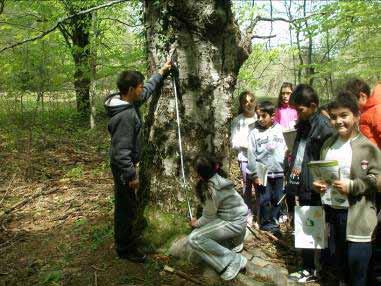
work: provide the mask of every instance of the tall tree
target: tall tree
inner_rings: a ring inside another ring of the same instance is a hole
[[[3,10],[4,10],[5,0],[0,0],[0,14],[2,14]]]
[[[76,93],[77,110],[84,116],[88,117],[90,113],[90,85],[91,81],[90,42],[91,14],[87,13],[88,14],[81,14],[66,21],[65,23],[59,24],[59,28],[63,35],[67,44],[71,51],[75,66],[74,79],[74,85]],[[88,7],[84,7],[84,2],[78,2],[66,0],[60,0],[64,6],[65,10],[69,16],[76,14],[83,9],[90,8]]]
[[[228,137],[228,129],[231,112],[231,101],[239,69],[248,56],[251,50],[252,32],[255,22],[249,26],[243,37],[235,21],[231,8],[231,1],[225,0],[205,0],[195,1],[179,0],[149,1],[144,1],[147,48],[150,72],[154,72],[165,59],[169,47],[168,43],[176,46],[179,75],[177,85],[179,93],[181,117],[181,128],[185,158],[188,159],[202,151],[226,152],[229,144]],[[176,119],[174,109],[174,95],[171,87],[167,84],[164,88],[161,98],[157,96],[152,99],[146,119],[144,130],[145,148],[142,155],[141,175],[146,179],[146,184],[142,184],[142,192],[143,196],[151,188],[152,198],[160,202],[164,202],[164,198],[182,199],[179,183],[175,179],[180,173],[180,169],[176,130]],[[188,168],[191,161],[186,159]],[[189,179],[189,169],[185,171]],[[171,207],[167,200],[166,207]]]
[[[303,15],[305,18],[304,22],[305,26],[305,30],[307,35],[308,40],[307,53],[307,62],[306,73],[306,77],[308,81],[311,86],[313,85],[314,77],[315,70],[313,66],[313,37],[311,29],[307,18],[306,19],[307,13],[307,0],[304,0],[303,5]]]

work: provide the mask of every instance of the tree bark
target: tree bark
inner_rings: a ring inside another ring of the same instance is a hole
[[[176,48],[179,73],[177,84],[181,117],[181,128],[184,154],[186,166],[185,173],[188,181],[191,176],[191,165],[193,157],[203,151],[218,152],[226,154],[229,147],[229,122],[231,115],[231,102],[238,72],[241,66],[248,56],[251,50],[251,36],[242,37],[232,14],[230,1],[212,0],[189,1],[183,0],[151,1],[145,0],[145,15],[146,35],[149,66],[150,72],[155,71],[164,62],[168,44],[175,44]],[[164,87],[161,96],[157,95],[153,97],[150,103],[148,113],[145,119],[142,156],[140,173],[143,180],[141,193],[144,198],[150,197],[153,202],[167,209],[176,209],[184,197],[180,185],[179,177],[181,173],[177,139],[174,93],[168,82]]]

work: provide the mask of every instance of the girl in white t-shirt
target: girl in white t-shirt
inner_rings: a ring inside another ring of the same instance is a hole
[[[252,211],[253,210],[251,201],[252,199],[253,183],[248,177],[246,173],[246,168],[248,160],[247,158],[248,138],[249,132],[254,128],[254,124],[257,119],[255,111],[256,103],[256,99],[254,94],[248,91],[243,91],[239,97],[239,115],[233,119],[231,126],[231,141],[232,147],[238,154],[237,158],[241,172],[242,179],[243,185],[243,196],[245,201],[250,211],[248,218],[248,222],[251,226],[253,220]]]

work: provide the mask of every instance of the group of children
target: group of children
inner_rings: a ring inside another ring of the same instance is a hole
[[[329,247],[333,253],[328,253],[335,261],[335,269],[339,285],[367,285],[367,273],[372,254],[372,244],[377,224],[377,207],[376,202],[377,184],[381,175],[381,161],[380,142],[381,116],[375,117],[381,108],[381,86],[376,86],[371,97],[369,88],[364,90],[365,83],[360,80],[349,81],[343,90],[324,108],[325,114],[319,110],[319,97],[311,86],[302,83],[294,89],[291,83],[284,83],[281,87],[277,106],[266,100],[257,104],[254,94],[245,91],[239,96],[240,114],[233,120],[231,131],[232,147],[238,152],[238,161],[242,176],[243,186],[243,199],[238,197],[231,182],[220,175],[220,163],[204,157],[196,162],[196,170],[200,177],[198,193],[204,208],[203,216],[191,222],[192,227],[196,228],[189,237],[190,245],[202,258],[220,272],[223,279],[229,280],[235,277],[241,269],[245,267],[246,259],[237,252],[241,247],[246,225],[258,224],[260,228],[279,234],[280,200],[285,193],[289,216],[292,216],[295,206],[322,206],[321,195],[332,187],[348,198],[349,207],[323,206],[330,231]],[[324,256],[314,249],[302,249],[302,269],[288,276],[298,282],[312,282],[317,280],[325,263]],[[329,182],[314,179],[306,164],[315,160],[338,160],[340,170],[340,179]],[[296,137],[291,151],[287,149],[283,134],[287,129],[296,128]],[[363,117],[369,109],[373,110],[364,121]],[[255,192],[255,206],[251,201]],[[247,222],[243,224],[243,217],[247,217]]]
[[[254,94],[245,91],[239,96],[240,113],[232,122],[232,147],[236,150],[243,181],[243,199],[222,170],[222,161],[211,154],[200,155],[195,160],[195,170],[200,178],[195,190],[203,206],[203,212],[200,218],[191,220],[190,224],[194,229],[188,238],[189,244],[196,253],[219,273],[224,280],[231,280],[246,266],[247,260],[240,252],[243,248],[243,241],[247,225],[257,224],[260,228],[279,234],[280,203],[285,193],[289,215],[293,215],[294,206],[322,206],[321,195],[333,188],[348,198],[348,207],[324,206],[326,221],[330,227],[330,244],[336,264],[337,277],[340,285],[364,286],[367,282],[367,274],[376,259],[372,254],[377,223],[377,191],[381,191],[381,84],[377,85],[371,94],[369,86],[361,80],[350,80],[340,94],[323,109],[319,109],[319,97],[310,85],[300,84],[294,89],[291,83],[284,83],[281,87],[277,106],[268,101],[257,103]],[[115,185],[115,244],[118,257],[136,262],[144,262],[147,256],[139,249],[142,244],[140,234],[145,222],[140,220],[144,206],[139,203],[137,190],[139,186],[135,165],[139,162],[139,135],[142,122],[137,108],[158,89],[171,68],[171,62],[167,63],[143,85],[143,74],[135,71],[124,71],[118,79],[119,93],[110,95],[104,104],[111,118],[108,127],[111,137],[110,159]],[[313,249],[302,249],[302,270],[291,274],[288,278],[301,282],[311,282],[317,279],[319,261],[324,264],[323,256]],[[329,182],[313,179],[307,165],[312,160],[337,160],[340,168],[340,179]],[[287,150],[283,134],[289,128],[296,128],[296,136],[291,150]],[[256,199],[255,208],[252,202],[253,191]]]
[[[251,93],[247,91],[242,92],[239,98],[240,114],[232,121],[231,130],[231,136],[232,148],[238,152],[238,160],[243,180],[243,195],[250,211],[248,218],[248,224],[252,225],[255,216],[254,224],[259,225],[264,229],[275,233],[279,232],[280,200],[283,194],[284,186],[284,166],[285,156],[287,148],[284,140],[283,131],[291,129],[295,126],[297,119],[297,111],[289,105],[290,96],[294,86],[290,83],[286,82],[281,85],[278,100],[277,107],[268,100],[255,105],[255,96]],[[252,195],[254,188],[256,196],[256,213],[254,214],[254,208],[252,204]],[[250,106],[246,102],[251,102]]]

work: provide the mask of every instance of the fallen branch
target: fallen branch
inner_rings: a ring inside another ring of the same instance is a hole
[[[249,226],[247,226],[247,227],[254,237],[260,240],[261,238],[257,233],[253,231],[253,229]]]
[[[24,206],[30,202],[31,201],[41,196],[43,196],[51,194],[56,192],[59,190],[61,190],[57,187],[46,191],[42,191],[33,195],[32,196],[25,199],[18,203],[17,203],[10,208],[2,212],[0,212],[0,220],[4,219],[2,218],[4,217],[15,210],[20,208]]]
[[[293,250],[286,242],[278,238],[269,232],[260,230],[260,229],[255,228],[255,231],[254,231],[252,227],[248,226],[247,227],[252,234],[255,235],[257,234],[254,232],[259,232],[258,233],[266,236],[272,240],[278,243],[286,248],[290,250]]]
[[[13,192],[14,191],[30,188],[30,186],[28,185],[23,185],[25,186],[20,186],[13,188]],[[0,192],[4,192],[7,191],[8,188],[6,187],[2,188],[0,188]]]
[[[24,234],[22,233],[16,233],[12,238],[6,241],[1,244],[0,245],[0,253],[1,253],[5,250],[12,246],[22,238]]]
[[[103,269],[98,267],[95,265],[91,265],[92,268],[97,271],[104,271],[107,269],[103,268]]]
[[[164,271],[168,272],[172,274],[175,274],[180,277],[186,279],[186,280],[191,282],[197,285],[205,285],[198,280],[181,271],[175,269],[167,265],[164,266]]]
[[[10,189],[16,176],[16,175],[15,173],[11,180],[6,190],[4,195],[0,201],[0,207],[2,203],[6,197],[8,193],[8,192]]]

